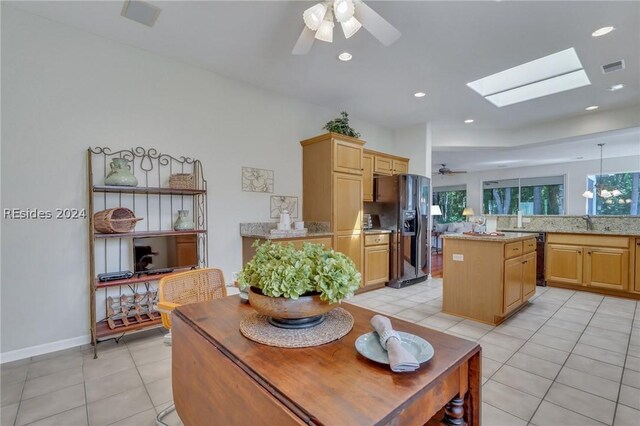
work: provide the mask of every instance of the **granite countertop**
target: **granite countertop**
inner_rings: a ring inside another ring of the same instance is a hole
[[[481,241],[504,242],[514,242],[529,239],[534,237],[537,235],[535,233],[513,232],[509,232],[502,235],[478,234],[460,234],[456,233],[452,234],[443,234],[442,237],[448,239],[457,239],[468,240]]]
[[[278,233],[272,234],[271,230],[276,229],[278,223],[274,222],[260,222],[256,223],[240,223],[240,233],[241,237],[256,238],[271,240],[280,239],[301,239],[332,236],[333,234],[330,230],[330,224],[327,222],[305,222],[306,233],[296,230],[286,233]]]
[[[377,234],[386,233],[390,233],[393,231],[386,229],[365,229],[364,232],[365,236],[367,234]]]
[[[333,236],[333,232],[308,232],[305,234],[297,234],[293,233],[288,235],[278,234],[272,234],[269,232],[254,232],[250,233],[241,233],[241,237],[253,238],[257,238],[270,240],[281,239],[305,239],[309,238],[322,237]]]
[[[640,233],[629,232],[624,230],[613,230],[609,231],[605,230],[596,230],[576,229],[568,230],[570,229],[552,230],[540,230],[524,228],[503,228],[498,230],[500,232],[507,232],[511,233],[516,232],[547,233],[566,234],[579,234],[602,235],[628,236],[633,237],[640,237]]]

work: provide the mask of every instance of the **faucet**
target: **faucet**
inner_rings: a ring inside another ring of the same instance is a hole
[[[593,222],[591,217],[588,214],[581,217],[586,221],[587,230],[593,230],[594,228]]]

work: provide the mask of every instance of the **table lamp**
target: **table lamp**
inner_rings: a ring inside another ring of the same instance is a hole
[[[467,217],[467,221],[469,221],[469,216],[473,216],[474,214],[474,212],[472,208],[467,207],[465,208],[464,209],[462,215]]]
[[[432,205],[430,209],[431,216],[438,216],[443,214],[439,205]]]

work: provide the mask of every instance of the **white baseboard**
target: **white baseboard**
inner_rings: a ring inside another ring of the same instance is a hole
[[[29,347],[11,351],[0,353],[0,364],[10,362],[44,354],[54,352],[79,346],[90,343],[90,335],[86,335],[44,344]]]

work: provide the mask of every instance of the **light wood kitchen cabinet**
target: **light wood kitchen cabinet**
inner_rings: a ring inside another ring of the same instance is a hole
[[[522,254],[523,248],[530,243],[535,242],[535,238],[523,237],[484,238],[480,237],[449,238],[445,236],[443,254],[443,312],[495,325],[499,324],[507,317],[521,307],[535,294],[536,284],[536,252]]]
[[[406,160],[394,159],[392,161],[392,174],[407,174],[408,172],[408,161]]]
[[[409,159],[382,153],[369,151],[374,154],[374,165],[373,172],[377,175],[387,175],[404,174],[408,173],[409,163]]]
[[[582,284],[582,272],[583,268],[582,263],[582,247],[578,246],[555,244],[547,244],[545,262],[546,280],[556,282],[579,285]]]
[[[363,151],[362,144],[338,139],[334,139],[334,171],[338,172],[362,175],[363,170],[362,157]]]
[[[305,221],[330,222],[333,235],[333,248],[349,256],[357,266],[358,271],[362,273],[363,253],[362,219],[363,201],[363,174],[362,148],[365,141],[334,133],[330,133],[300,142],[303,148],[303,217]]]
[[[634,279],[635,284],[634,286],[635,292],[640,292],[640,238],[636,239],[635,240],[635,281]]]
[[[334,173],[334,213],[332,222],[335,241],[335,249],[349,256],[355,263],[359,271],[362,271],[362,180],[362,176],[358,176],[339,173]]]
[[[617,290],[626,290],[628,283],[629,257],[629,251],[625,249],[611,248],[597,248],[585,247],[584,258],[584,284],[588,286]]]
[[[523,262],[523,270],[522,287],[523,299],[528,299],[534,295],[536,290],[537,272],[537,254],[533,251],[522,256]]]
[[[377,234],[365,234],[365,241],[364,273],[363,282],[363,287],[371,287],[375,286],[379,287],[385,284],[389,279],[389,234],[385,233]]]
[[[522,242],[505,244],[505,258],[504,275],[505,294],[504,305],[504,312],[507,313],[516,308],[535,294],[536,286],[536,254],[532,252],[516,257],[511,256],[513,253],[522,252],[524,247],[528,246],[533,242],[534,245],[536,240],[527,240]],[[519,247],[514,245],[519,243]]]
[[[504,267],[504,313],[509,312],[522,303],[522,261],[520,257],[505,260]]]
[[[626,292],[635,290],[629,284],[633,279],[633,266],[630,260],[630,254],[633,247],[632,239],[624,236],[604,235],[548,234],[546,250],[546,280],[550,285],[573,286],[588,290],[602,291]]]
[[[362,157],[363,165],[363,201],[368,202],[374,201],[373,198],[374,189],[373,188],[373,161],[374,157],[372,154],[364,152]]]
[[[381,175],[387,175],[389,176],[393,174],[393,162],[392,158],[379,154],[374,155],[374,174]]]

